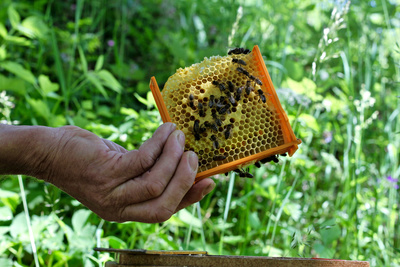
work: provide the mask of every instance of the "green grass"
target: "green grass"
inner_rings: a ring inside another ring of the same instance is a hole
[[[282,158],[279,164],[268,164],[259,169],[252,168],[255,179],[243,179],[236,177],[215,176],[217,187],[198,204],[188,208],[162,224],[124,223],[120,224],[103,221],[76,201],[52,186],[26,177],[21,188],[17,177],[5,177],[0,182],[0,266],[34,266],[35,256],[41,266],[100,266],[114,255],[93,252],[95,246],[132,249],[205,250],[212,254],[267,256],[319,257],[369,261],[371,266],[400,266],[399,181],[400,115],[400,90],[399,1],[292,1],[239,1],[243,5],[232,1],[172,1],[79,1],[74,2],[6,0],[0,3],[0,120],[16,124],[36,124],[54,126],[72,124],[82,127],[131,149],[136,148],[151,135],[161,122],[148,88],[148,81],[154,74],[161,85],[180,67],[188,66],[212,55],[225,54],[230,47],[259,45],[272,79],[295,132],[303,141],[293,158]],[[31,248],[32,236],[37,248],[36,255]],[[25,31],[17,25],[27,27],[32,31]]]

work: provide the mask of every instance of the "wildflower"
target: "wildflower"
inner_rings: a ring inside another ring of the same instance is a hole
[[[107,44],[109,47],[113,47],[115,44],[116,43],[112,40],[108,40],[107,43]]]
[[[328,132],[326,131],[323,133],[324,143],[328,144],[329,143],[333,140],[333,136],[332,132]]]
[[[398,180],[397,178],[392,178],[392,176],[388,176],[387,179],[388,182],[392,183],[394,188],[397,189],[399,189]]]

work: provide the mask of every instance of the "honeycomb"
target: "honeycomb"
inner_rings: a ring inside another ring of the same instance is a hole
[[[282,129],[287,123],[286,114],[282,115],[282,109],[273,101],[275,97],[267,86],[269,75],[259,67],[259,57],[256,57],[254,51],[247,54],[232,54],[224,57],[218,56],[206,58],[201,62],[186,68],[181,68],[168,79],[161,94],[162,101],[156,99],[157,105],[166,108],[167,120],[176,124],[178,129],[182,130],[186,135],[185,151],[191,150],[197,153],[199,160],[199,174],[230,163],[227,169],[220,168],[220,173],[248,165],[256,162],[254,155],[263,154],[259,159],[269,156],[264,152],[275,148],[275,152],[268,155],[286,152],[291,146],[287,144],[285,134],[288,130]],[[299,142],[289,143],[296,146]],[[292,130],[289,126],[291,133],[294,138]]]

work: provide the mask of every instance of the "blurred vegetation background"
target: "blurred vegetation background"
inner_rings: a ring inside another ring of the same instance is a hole
[[[218,1],[126,0],[106,1],[0,0],[0,119],[3,124],[46,125],[56,127],[68,124],[82,127],[131,149],[137,148],[162,123],[148,87],[150,77],[154,75],[161,85],[180,67],[188,66],[210,56],[226,54],[229,48],[259,45],[272,79],[296,134],[303,142],[293,158],[251,170],[255,175],[255,179],[240,179],[235,177],[215,176],[217,188],[199,203],[180,212],[163,224],[126,223],[120,224],[103,221],[75,200],[51,185],[31,178],[3,177],[0,182],[0,266],[101,266],[114,255],[92,251],[95,246],[126,249],[205,250],[212,254],[270,256],[317,257],[369,261],[372,266],[400,266],[399,176],[400,120],[399,58],[400,0],[342,0]]]

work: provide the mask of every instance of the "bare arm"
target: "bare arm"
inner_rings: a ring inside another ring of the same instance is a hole
[[[111,141],[102,139],[90,132],[74,126],[67,126],[59,128],[53,128],[38,126],[18,126],[0,125],[0,174],[22,174],[32,176],[52,183],[81,202],[104,219],[112,221],[120,221],[161,222],[170,218],[175,212],[200,200],[215,187],[215,183],[210,179],[205,179],[195,185],[193,183],[197,170],[197,155],[192,152],[184,152],[184,135],[170,123],[165,123],[157,129],[152,138],[148,140],[137,150],[129,151]]]

